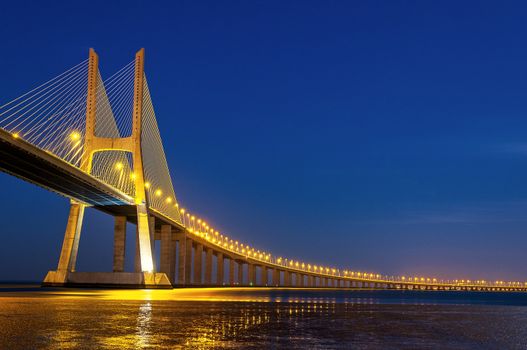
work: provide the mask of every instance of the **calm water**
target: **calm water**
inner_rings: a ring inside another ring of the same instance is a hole
[[[183,348],[202,349],[223,348],[240,349],[244,348],[329,349],[527,349],[527,294],[512,294],[369,291],[333,291],[238,289],[134,290],[101,290],[45,289],[27,285],[0,285],[0,349],[136,349]]]

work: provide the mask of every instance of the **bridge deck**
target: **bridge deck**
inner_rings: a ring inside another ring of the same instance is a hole
[[[90,205],[99,206],[111,205],[116,206],[133,204],[133,199],[125,193],[105,184],[94,177],[82,171],[78,168],[47,152],[37,148],[20,138],[16,138],[0,128],[0,170],[54,192],[67,197]]]

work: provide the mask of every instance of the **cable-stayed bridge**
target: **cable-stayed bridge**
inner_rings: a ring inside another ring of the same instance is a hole
[[[390,276],[325,266],[277,256],[226,236],[181,206],[176,198],[144,69],[144,49],[137,52],[135,59],[104,81],[99,72],[99,56],[91,48],[88,59],[0,107],[0,170],[71,199],[69,216],[57,269],[48,272],[43,285],[68,286],[95,286],[167,288],[174,286],[242,286],[348,288],[501,291],[527,291],[527,281],[445,280],[419,276]],[[79,272],[75,269],[84,212],[87,207],[92,207],[115,217],[112,272]],[[137,226],[134,271],[124,272],[126,229],[127,221]],[[159,266],[154,265],[156,241],[160,244]]]

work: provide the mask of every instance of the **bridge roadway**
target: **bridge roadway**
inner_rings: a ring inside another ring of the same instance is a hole
[[[527,291],[525,284],[507,285],[492,283],[453,283],[400,280],[392,278],[362,277],[343,275],[338,271],[313,271],[312,269],[295,267],[267,255],[261,257],[247,252],[242,253],[240,247],[231,247],[232,242],[225,242],[186,227],[150,207],[149,213],[153,229],[151,235],[152,242],[160,241],[161,252],[159,272],[165,272],[174,287],[219,286],[257,286],[282,287],[329,288],[352,288],[440,290],[503,291]],[[137,214],[132,197],[86,173],[52,154],[38,148],[20,138],[0,129],[0,170],[76,201],[81,202],[114,216],[116,221],[114,243],[114,272],[124,272],[124,232],[126,225],[118,225],[124,221],[135,223]],[[215,279],[212,275],[214,265],[216,273]],[[227,260],[229,266],[227,272],[225,268]]]

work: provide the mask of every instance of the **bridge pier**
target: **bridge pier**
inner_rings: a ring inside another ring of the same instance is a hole
[[[254,264],[248,264],[248,284],[251,286],[255,286],[256,284],[256,265]]]
[[[238,277],[237,279],[239,287],[244,285],[244,266],[243,262],[239,261],[238,264]]]
[[[235,284],[235,278],[234,280],[235,272],[235,260],[229,257],[229,284],[230,286],[234,286]]]
[[[216,256],[217,256],[217,275],[216,284],[219,286],[223,286],[224,282],[224,258],[223,253],[218,252]]]
[[[261,276],[260,285],[263,286],[268,286],[269,278],[268,273],[269,269],[264,265],[262,265],[261,268]]]
[[[208,247],[206,249],[205,269],[205,285],[210,286],[212,283],[212,259],[213,253],[212,248]]]
[[[284,271],[284,286],[286,287],[290,287],[292,286],[291,281],[291,272],[287,271]]]
[[[176,239],[178,247],[178,285],[180,286],[184,286],[185,284],[185,274],[186,248],[186,234],[183,232],[179,233],[179,231],[176,235]]]
[[[274,268],[272,271],[272,284],[274,287],[278,287],[280,284],[280,271],[278,269]]]
[[[174,283],[173,276],[172,278],[173,273],[172,272],[174,268],[171,265],[173,264],[174,260],[172,256],[175,253],[174,250],[172,238],[172,229],[171,225],[161,225],[161,236],[160,259],[160,272],[166,273],[172,283]]]
[[[203,249],[203,245],[199,243],[196,243],[194,251],[194,277],[193,284],[197,285],[201,285],[202,283],[202,261]]]
[[[124,272],[125,253],[126,237],[126,228],[127,220],[126,216],[115,216],[114,229],[113,266],[113,272]]]

